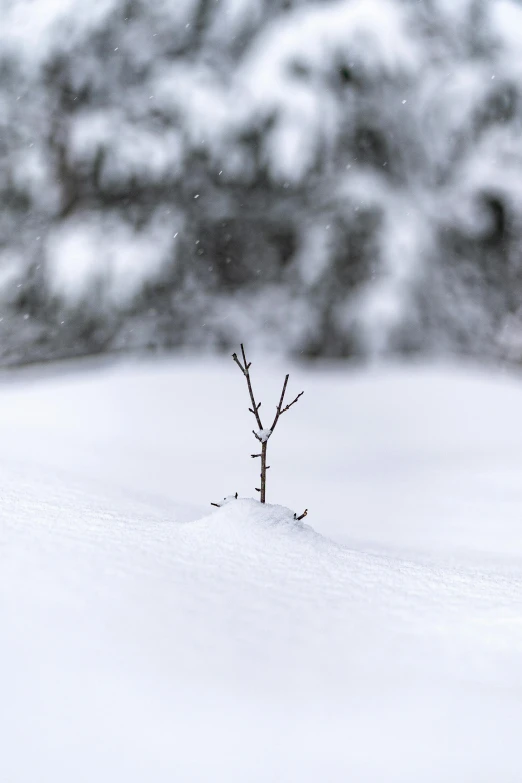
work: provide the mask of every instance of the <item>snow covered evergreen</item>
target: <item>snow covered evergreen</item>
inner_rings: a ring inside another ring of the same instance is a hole
[[[155,346],[194,345],[222,348],[242,339],[280,345],[284,350],[315,355],[379,355],[390,352],[455,350],[518,359],[521,352],[521,224],[522,6],[514,0],[327,0],[219,0],[106,0],[29,3],[22,0],[1,0],[0,164],[0,253],[1,349],[4,359]]]

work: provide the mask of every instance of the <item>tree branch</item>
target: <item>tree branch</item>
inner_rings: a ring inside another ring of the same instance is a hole
[[[239,367],[243,374],[245,374],[245,369],[239,360],[236,353],[234,353],[233,352],[232,357]]]
[[[259,430],[264,429],[259,414],[259,408],[262,403],[257,404],[254,396],[249,371],[251,364],[247,362],[246,356],[243,343],[241,344],[241,348],[244,365],[242,365],[235,352],[232,357],[238,365],[246,379],[252,406],[253,407],[248,410],[254,414]]]
[[[289,378],[288,373],[285,378],[281,395],[279,403],[276,409],[276,413],[271,429],[272,433],[275,428],[282,413],[288,411],[299,399],[304,393],[304,392],[299,393],[295,399],[290,403],[283,408],[283,404],[288,382]]]
[[[211,505],[215,507],[220,507],[223,505],[217,503],[211,502]],[[236,492],[234,496],[235,499],[238,499],[238,492]],[[226,497],[223,499],[226,500]]]
[[[295,399],[281,410],[281,414],[289,410],[299,399],[304,393],[304,390],[297,395]]]
[[[282,390],[279,402],[276,408],[276,414],[273,423],[271,427],[271,431],[273,432],[275,427],[276,426],[281,413],[281,409],[284,399],[289,378],[289,375],[287,374],[284,381]]]

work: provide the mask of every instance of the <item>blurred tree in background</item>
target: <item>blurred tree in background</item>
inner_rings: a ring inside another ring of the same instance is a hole
[[[410,352],[456,352],[517,360],[522,357],[522,5],[514,0],[92,0],[0,0],[0,356],[4,363],[115,350],[189,346],[220,349],[242,341],[312,356],[366,356]]]

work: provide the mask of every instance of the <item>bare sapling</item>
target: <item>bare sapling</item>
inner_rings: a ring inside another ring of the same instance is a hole
[[[261,462],[260,481],[260,487],[256,487],[256,491],[260,493],[260,503],[266,503],[266,486],[267,472],[270,467],[267,463],[267,445],[282,415],[288,411],[300,398],[304,392],[300,392],[291,402],[285,405],[285,396],[289,378],[288,373],[285,377],[282,390],[273,421],[268,429],[264,427],[260,415],[261,402],[257,403],[254,394],[250,373],[251,363],[247,362],[244,346],[241,344],[242,361],[235,352],[232,357],[245,377],[250,398],[251,406],[249,410],[255,418],[257,429],[252,430],[256,439],[261,445],[260,453],[252,454],[252,458],[259,458]],[[301,519],[306,516],[307,510],[299,517],[294,518]]]

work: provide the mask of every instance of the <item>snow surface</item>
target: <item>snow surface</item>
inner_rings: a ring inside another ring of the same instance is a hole
[[[326,366],[319,370],[291,369],[289,389],[305,389],[305,397],[283,418],[269,447],[268,498],[289,508],[241,498],[214,510],[208,504],[234,494],[252,495],[259,465],[249,457],[254,444],[243,386],[233,363],[212,360],[113,365],[82,364],[78,370],[43,376],[36,370],[5,376],[0,389],[1,475],[0,512],[0,779],[14,783],[87,781],[316,782],[520,782],[522,775],[519,741],[522,724],[522,481],[521,378],[453,367],[382,368],[361,372]],[[278,399],[283,368],[254,360],[251,371],[259,400]],[[310,527],[292,518],[308,506]]]

